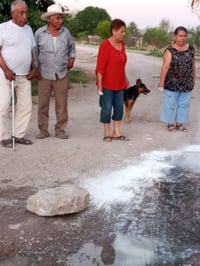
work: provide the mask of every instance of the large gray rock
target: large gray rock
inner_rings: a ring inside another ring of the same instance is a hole
[[[35,195],[30,196],[27,201],[27,209],[31,212],[35,213],[40,216],[51,216],[67,214],[72,213],[76,213],[83,210],[87,207],[89,200],[89,193],[86,191],[76,186],[71,184],[67,184],[60,187],[46,189],[38,191]]]

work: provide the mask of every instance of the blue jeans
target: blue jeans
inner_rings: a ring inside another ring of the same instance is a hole
[[[178,92],[170,91],[165,89],[164,92],[162,110],[160,118],[162,122],[169,123],[179,122],[182,123],[186,123],[188,122],[188,118],[190,102],[192,93],[191,91],[187,92]]]
[[[102,89],[103,95],[101,96],[100,97],[99,103],[101,108],[100,117],[100,122],[103,123],[110,123],[111,121],[111,116],[113,121],[121,121],[123,117],[123,104],[124,90],[116,91],[114,91],[106,89]],[[112,108],[113,110],[113,115],[112,112]]]

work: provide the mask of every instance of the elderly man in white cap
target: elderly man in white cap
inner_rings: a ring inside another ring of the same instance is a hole
[[[55,100],[56,123],[55,126],[55,136],[61,139],[67,139],[68,137],[65,131],[67,125],[68,119],[67,94],[68,96],[68,72],[73,66],[76,54],[75,47],[72,37],[69,31],[66,27],[63,27],[63,14],[62,7],[58,4],[54,4],[49,6],[46,13],[42,14],[41,19],[47,21],[48,24],[38,29],[35,34],[36,46],[36,60],[37,66],[40,72],[40,76],[38,78],[38,120],[39,134],[35,137],[38,139],[43,139],[49,137],[50,135],[48,131],[49,119],[49,108],[51,93],[54,92]]]

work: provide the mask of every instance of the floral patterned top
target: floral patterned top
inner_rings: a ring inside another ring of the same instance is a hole
[[[193,63],[195,50],[193,46],[192,45],[188,45],[188,49],[184,51],[179,51],[175,49],[172,45],[171,45],[166,48],[172,54],[171,63],[168,72],[166,76],[164,88],[171,91],[182,92],[187,92],[192,90],[194,86],[192,72],[193,74]]]

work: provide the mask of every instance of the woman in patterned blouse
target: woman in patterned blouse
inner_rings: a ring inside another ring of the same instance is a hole
[[[163,61],[161,71],[160,80],[157,87],[164,89],[163,103],[161,115],[160,119],[167,124],[168,131],[173,132],[177,130],[184,131],[186,130],[184,124],[188,122],[188,118],[190,102],[191,101],[192,89],[194,88],[195,78],[195,64],[194,55],[195,51],[193,46],[187,43],[187,30],[184,26],[180,26],[175,29],[174,36],[174,42],[167,47],[164,52]]]

